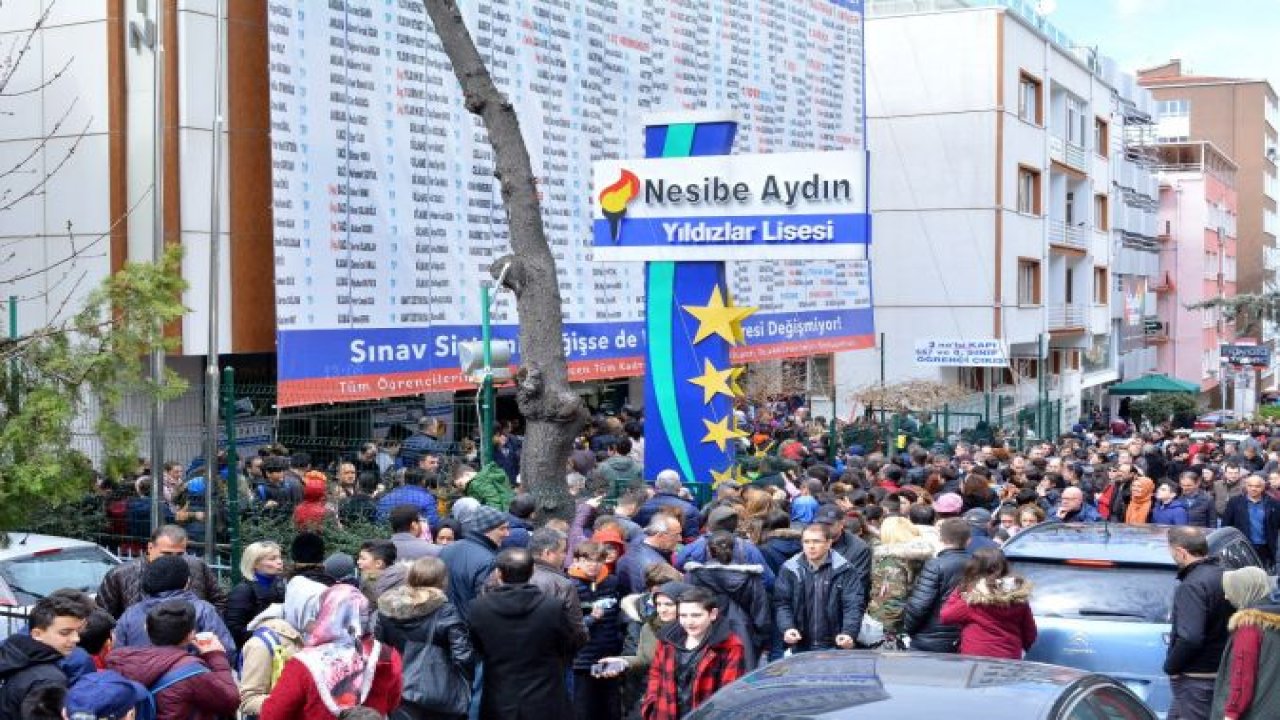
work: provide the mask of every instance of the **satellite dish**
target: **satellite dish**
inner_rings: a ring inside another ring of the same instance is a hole
[[[459,363],[461,371],[472,383],[481,384],[484,379],[484,343],[480,341],[459,342]],[[503,340],[494,340],[490,342],[491,376],[495,383],[509,382],[514,377],[509,367],[513,352],[512,342]]]

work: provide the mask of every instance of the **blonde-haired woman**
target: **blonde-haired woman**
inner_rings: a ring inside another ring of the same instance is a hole
[[[935,552],[935,546],[920,533],[919,529],[905,518],[893,516],[883,520],[880,529],[880,541],[873,549],[871,599],[866,613],[883,625],[886,646],[900,647],[898,636],[902,631],[905,604],[922,566]]]
[[[238,648],[242,648],[252,632],[247,628],[251,621],[273,603],[283,602],[285,585],[283,578],[284,562],[280,545],[271,541],[260,541],[248,545],[242,553],[239,568],[243,581],[232,590],[228,598],[225,620],[228,628]]]

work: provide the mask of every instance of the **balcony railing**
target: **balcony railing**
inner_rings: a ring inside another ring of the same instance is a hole
[[[1050,243],[1069,246],[1087,251],[1091,248],[1085,225],[1068,225],[1064,220],[1050,219],[1048,229]]]
[[[1088,172],[1089,155],[1087,150],[1082,146],[1069,142],[1063,138],[1051,135],[1049,140],[1050,158],[1080,171]]]
[[[1082,328],[1086,325],[1087,311],[1086,305],[1073,303],[1071,304],[1054,304],[1049,306],[1048,313],[1048,322],[1050,329]]]

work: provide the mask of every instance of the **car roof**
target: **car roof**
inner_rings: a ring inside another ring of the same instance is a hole
[[[1002,547],[1007,559],[1084,560],[1112,561],[1116,563],[1174,568],[1175,564],[1169,552],[1167,535],[1170,525],[1130,525],[1106,522],[1086,523],[1049,522],[1040,524],[1020,531]],[[1240,532],[1232,528],[1221,528],[1210,533],[1208,539],[1211,551],[1215,552]]]
[[[692,715],[689,720],[785,720],[789,718],[853,718],[873,720],[888,718],[987,717],[993,708],[1000,708],[1000,717],[1042,718],[1072,684],[1106,681],[1081,670],[1038,663],[946,654],[831,650],[797,654],[771,664],[723,689]]]
[[[71,538],[14,531],[10,531],[2,534],[7,535],[7,542],[0,544],[0,561],[30,555],[40,551],[86,547],[98,547],[95,543]]]

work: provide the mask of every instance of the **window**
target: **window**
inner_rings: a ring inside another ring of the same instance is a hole
[[[1074,304],[1075,299],[1074,295],[1075,279],[1074,268],[1068,267],[1065,272],[1064,289],[1065,302],[1068,306]]]
[[[1021,120],[1038,125],[1043,125],[1043,120],[1041,106],[1041,85],[1040,81],[1026,72],[1022,72],[1020,76],[1018,104],[1018,113]]]
[[[1041,301],[1041,284],[1040,261],[1032,259],[1019,259],[1017,280],[1018,284],[1018,305],[1039,305]]]
[[[1183,99],[1176,99],[1174,100],[1163,100],[1157,102],[1157,113],[1159,117],[1188,117],[1190,104],[1189,100]]]
[[[1094,688],[1071,709],[1067,716],[1068,720],[1140,720],[1150,715],[1146,707],[1118,688],[1104,686]]]
[[[1109,150],[1109,125],[1107,121],[1099,117],[1095,118],[1094,135],[1094,148],[1096,153],[1103,158],[1107,157]]]
[[[1103,231],[1109,230],[1109,197],[1105,194],[1096,194],[1094,198],[1094,226],[1096,230]]]
[[[1065,221],[1068,226],[1075,226],[1075,194],[1072,190],[1066,193],[1065,204]]]
[[[1107,268],[1103,267],[1094,267],[1093,302],[1098,305],[1104,305],[1108,303],[1109,292],[1109,281]]]
[[[1041,187],[1041,177],[1039,171],[1025,166],[1019,166],[1017,193],[1017,208],[1018,212],[1037,215],[1041,214],[1041,201],[1040,197]]]
[[[1065,140],[1072,145],[1081,146],[1085,145],[1085,123],[1084,102],[1078,98],[1068,95],[1066,99],[1067,124]]]

